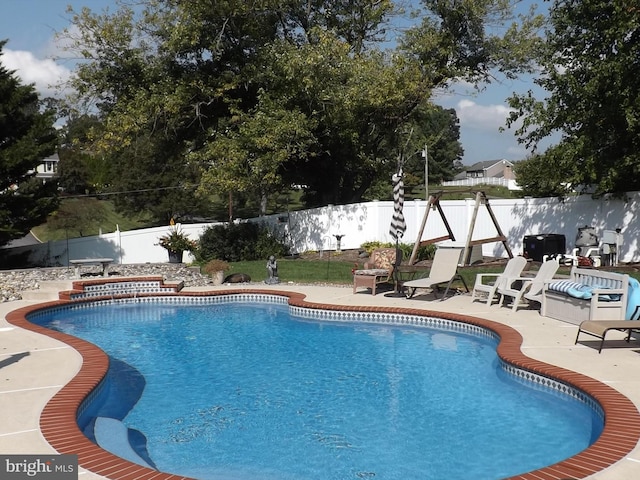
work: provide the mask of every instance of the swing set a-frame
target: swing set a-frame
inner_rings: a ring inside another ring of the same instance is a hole
[[[488,199],[484,191],[477,191],[475,194],[475,205],[468,232],[462,259],[462,265],[469,265],[473,246],[487,243],[502,242],[509,258],[513,258],[512,252],[502,231],[491,207]],[[438,191],[430,195],[427,205],[411,256],[409,261],[409,265],[413,265],[416,259],[418,248],[422,246],[448,240],[456,241],[455,236],[441,207],[440,202],[441,196],[445,193],[473,193],[473,190],[466,189],[464,190],[456,190]],[[489,238],[472,240],[474,230],[479,210],[481,205],[485,206],[490,217],[497,231],[497,236]],[[430,210],[438,211],[447,231],[447,235],[426,240],[421,240],[427,221]]]

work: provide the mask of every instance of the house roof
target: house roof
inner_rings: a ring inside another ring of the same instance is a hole
[[[485,170],[499,163],[505,163],[512,167],[514,165],[511,161],[504,159],[499,159],[495,160],[491,160],[478,162],[470,166],[465,168],[465,171],[476,171]]]
[[[57,152],[53,153],[55,154],[50,155],[42,160],[43,163],[47,161],[59,161],[59,157]]]

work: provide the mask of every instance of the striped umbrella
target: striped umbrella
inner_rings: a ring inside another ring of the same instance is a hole
[[[407,228],[403,212],[404,195],[403,172],[402,167],[400,167],[397,172],[392,176],[393,188],[394,212],[393,214],[389,232],[393,239],[397,241],[403,236]]]

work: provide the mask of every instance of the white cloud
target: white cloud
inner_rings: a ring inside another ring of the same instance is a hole
[[[54,96],[60,95],[54,87],[58,84],[65,81],[69,78],[71,71],[50,59],[37,59],[31,52],[11,50],[4,50],[0,60],[5,68],[15,72],[24,84],[35,84],[35,87],[41,97]]]
[[[473,101],[466,99],[457,102],[456,109],[461,125],[470,128],[478,130],[496,132],[500,127],[504,127],[508,116],[511,110],[510,108],[504,105],[497,104],[489,105],[480,105]]]

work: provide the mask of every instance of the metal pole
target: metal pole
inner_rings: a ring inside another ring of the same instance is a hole
[[[424,150],[422,151],[422,155],[425,160],[425,200],[429,201],[428,186],[428,153],[427,146],[425,143]]]

